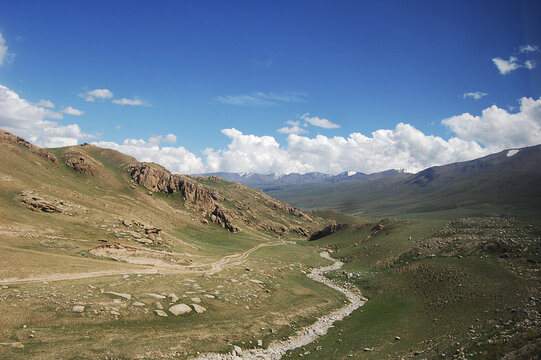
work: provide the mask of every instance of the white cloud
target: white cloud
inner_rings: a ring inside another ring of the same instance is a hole
[[[256,92],[248,95],[243,95],[221,96],[217,97],[217,101],[226,104],[232,105],[255,106],[265,106],[276,105],[286,103],[297,103],[306,101],[306,95],[301,92],[268,93],[260,92]]]
[[[114,99],[112,102],[115,104],[121,105],[140,106],[144,106],[148,105],[146,104],[142,101],[138,99],[132,99],[123,98],[119,99]]]
[[[205,172],[205,168],[201,159],[186,149],[182,146],[172,147],[161,146],[163,136],[154,136],[145,141],[142,139],[125,139],[121,145],[114,142],[94,142],[93,144],[101,147],[110,148],[135,157],[138,161],[153,162],[157,163],[165,167],[174,173],[188,174],[189,173],[201,173]],[[164,137],[171,139],[171,133]]]
[[[70,106],[67,107],[61,111],[62,113],[75,116],[79,116],[84,114],[84,111],[79,110]]]
[[[465,93],[463,94],[463,98],[471,97],[472,98],[476,100],[478,100],[487,95],[489,94],[479,91],[476,92],[471,92]]]
[[[341,127],[337,124],[333,123],[327,119],[316,117],[318,116],[310,117],[308,112],[305,114],[301,115],[300,118],[314,126],[320,127],[328,129],[333,128],[338,128]]]
[[[113,97],[113,93],[110,90],[106,89],[94,89],[81,94],[79,95],[82,97],[87,101],[89,102],[93,102],[96,100],[101,100],[108,99]]]
[[[534,61],[532,60],[529,60],[525,61],[524,65],[527,69],[531,70],[531,69],[535,68],[536,65]]]
[[[1,32],[0,35],[0,65],[1,67],[8,58],[10,54],[8,51],[8,47],[7,46],[4,38]]]
[[[172,144],[177,142],[177,137],[173,134],[167,134],[164,138],[164,143]]]
[[[516,57],[512,56],[508,59],[510,60],[505,60],[498,57],[492,59],[493,62],[499,70],[500,74],[504,75],[510,72],[519,68],[521,66],[517,63],[518,59]]]
[[[288,126],[284,127],[278,129],[277,132],[285,134],[298,134],[307,133],[308,131],[300,126],[300,121],[295,121],[289,120],[285,123],[292,126],[286,127]]]
[[[286,172],[304,172],[311,171],[311,167],[291,157],[287,150],[280,147],[279,143],[271,136],[264,136],[246,135],[235,129],[222,129],[222,133],[231,139],[231,142],[226,149],[215,151],[209,148],[204,151],[206,158],[207,168],[208,172],[224,171],[243,172],[259,172],[263,173]]]
[[[287,147],[282,147],[273,137],[265,136],[246,135],[235,129],[225,129],[221,131],[232,140],[226,149],[215,151],[211,149],[205,149],[207,168],[209,172],[220,171],[270,173],[286,173],[297,172],[302,173],[314,171],[329,173],[337,173],[350,170],[370,173],[395,168],[405,168],[412,171],[420,170],[432,165],[474,158],[486,153],[477,143],[454,138],[446,141],[439,137],[425,135],[411,125],[400,123],[394,130],[380,130],[373,132],[371,138],[356,132],[351,134],[347,138],[319,135],[313,138],[291,134],[287,137]]]
[[[50,100],[40,100],[37,104],[36,102],[36,106],[39,106],[53,109],[54,108],[55,108],[54,102],[53,104]]]
[[[8,131],[25,138],[39,146],[50,147],[73,145],[77,144],[79,140],[92,137],[90,135],[83,133],[77,124],[73,124],[65,126],[47,119],[62,119],[62,114],[43,107],[35,105],[19,97],[17,93],[0,84],[0,127]]]
[[[508,148],[528,146],[541,143],[541,97],[537,100],[525,97],[520,100],[520,110],[516,113],[510,113],[503,109],[499,108],[495,105],[482,111],[481,116],[475,116],[467,113],[442,120],[442,124],[448,127],[462,139],[468,141],[476,141],[484,145],[488,151],[493,152]]]
[[[519,49],[520,53],[535,52],[539,51],[539,47],[536,45],[523,45],[525,46],[520,46]]]

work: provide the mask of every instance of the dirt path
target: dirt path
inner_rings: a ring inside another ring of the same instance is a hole
[[[277,340],[273,342],[265,349],[254,349],[244,350],[241,355],[224,354],[210,353],[199,356],[194,360],[236,360],[240,359],[249,360],[279,360],[288,351],[310,344],[319,337],[327,333],[328,329],[332,327],[335,321],[339,321],[350,315],[353,311],[365,304],[366,300],[358,291],[354,291],[341,287],[322,275],[326,272],[338,269],[342,267],[343,263],[331,258],[327,252],[323,252],[319,255],[335,262],[331,265],[315,269],[310,272],[307,276],[313,280],[324,284],[342,293],[346,296],[350,303],[341,308],[321,317],[313,324],[298,331],[295,336],[288,340]]]
[[[253,252],[263,247],[280,245],[282,243],[272,242],[267,242],[255,246],[241,253],[233,254],[225,256],[221,259],[211,263],[190,265],[176,265],[172,264],[148,266],[137,268],[114,269],[108,270],[78,273],[60,274],[53,274],[36,277],[0,279],[0,285],[13,284],[18,283],[71,280],[90,278],[105,276],[127,274],[192,274],[203,273],[211,275],[233,266],[239,265]],[[58,254],[50,254],[56,256],[68,257],[70,255]]]

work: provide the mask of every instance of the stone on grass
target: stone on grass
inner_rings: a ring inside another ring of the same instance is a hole
[[[197,297],[194,297],[190,299],[192,302],[197,303],[201,303],[201,299]]]
[[[154,314],[157,316],[163,317],[167,317],[168,316],[166,312],[162,310],[161,310],[157,309],[159,310],[154,310]]]
[[[175,303],[179,301],[179,297],[176,294],[172,293],[168,295],[168,299],[169,298],[171,302]]]
[[[147,293],[148,296],[158,299],[165,299],[166,297],[166,296],[154,293]]]
[[[192,307],[196,313],[200,314],[205,312],[206,310],[206,308],[202,306],[195,304],[191,304]]]
[[[169,312],[170,312],[174,315],[180,315],[182,314],[191,312],[192,310],[188,305],[184,304],[178,304],[169,308]]]
[[[131,300],[131,294],[125,293],[121,293],[109,291],[104,293],[106,294],[118,297],[123,298],[127,300]]]
[[[75,305],[74,307],[73,305],[72,311],[75,312],[80,313],[84,312],[85,308],[84,306],[80,305]]]

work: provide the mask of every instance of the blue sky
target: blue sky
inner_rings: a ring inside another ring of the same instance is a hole
[[[160,162],[174,171],[192,172],[220,170],[269,172],[312,171],[336,172],[349,170],[369,172],[384,170],[384,165],[415,170],[431,165],[471,158],[508,147],[529,145],[540,142],[541,74],[541,27],[538,20],[541,4],[535,1],[366,2],[362,1],[129,1],[92,1],[19,1],[2,4],[0,12],[0,50],[6,48],[0,68],[0,84],[30,107],[27,115],[17,115],[14,103],[0,105],[0,126],[27,137],[40,145],[59,145],[87,141],[129,152],[139,159]],[[112,96],[89,101],[88,91],[107,88]],[[32,133],[31,121],[45,122],[56,129]],[[464,127],[473,121],[466,116],[442,123],[446,119],[464,114],[479,118],[477,128]],[[512,139],[483,137],[486,132],[513,133]],[[60,112],[69,106],[84,113],[77,115]],[[46,108],[39,100],[50,100],[56,107]],[[493,107],[494,116],[483,116],[483,110]],[[80,132],[64,130],[69,125],[77,124]],[[276,131],[287,127],[298,135]],[[380,130],[381,142],[371,134]],[[522,98],[533,99],[533,104],[521,102]],[[462,141],[459,145],[448,142],[454,138]],[[159,147],[153,154],[149,144]]]

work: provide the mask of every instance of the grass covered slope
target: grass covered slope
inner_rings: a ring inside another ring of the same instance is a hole
[[[147,172],[156,165],[138,163],[133,158],[114,151],[90,145],[44,150],[6,132],[0,132],[0,325],[0,358],[20,359],[97,358],[188,358],[203,350],[229,352],[234,344],[243,347],[264,346],[274,339],[288,336],[295,331],[288,325],[296,322],[300,326],[314,321],[315,317],[339,307],[343,299],[331,289],[304,276],[311,268],[325,264],[317,249],[307,249],[289,241],[306,239],[302,232],[310,233],[326,224],[326,220],[305,214],[258,191],[214,178],[194,178],[161,173],[162,177],[134,177],[133,166]],[[190,313],[174,315],[174,306],[182,303],[190,307]],[[164,178],[185,186],[163,190]],[[232,233],[225,225],[225,219],[238,230]]]
[[[352,225],[319,240],[311,241],[309,245],[333,251],[333,257],[345,262],[343,269],[329,276],[337,281],[353,283],[369,298],[367,304],[340,323],[319,341],[289,354],[290,358],[327,359],[441,358],[496,359],[535,359],[541,349],[541,325],[539,295],[539,265],[541,249],[540,232],[530,225],[513,219],[499,218],[466,218],[450,222],[437,220],[385,220],[359,225]]]

